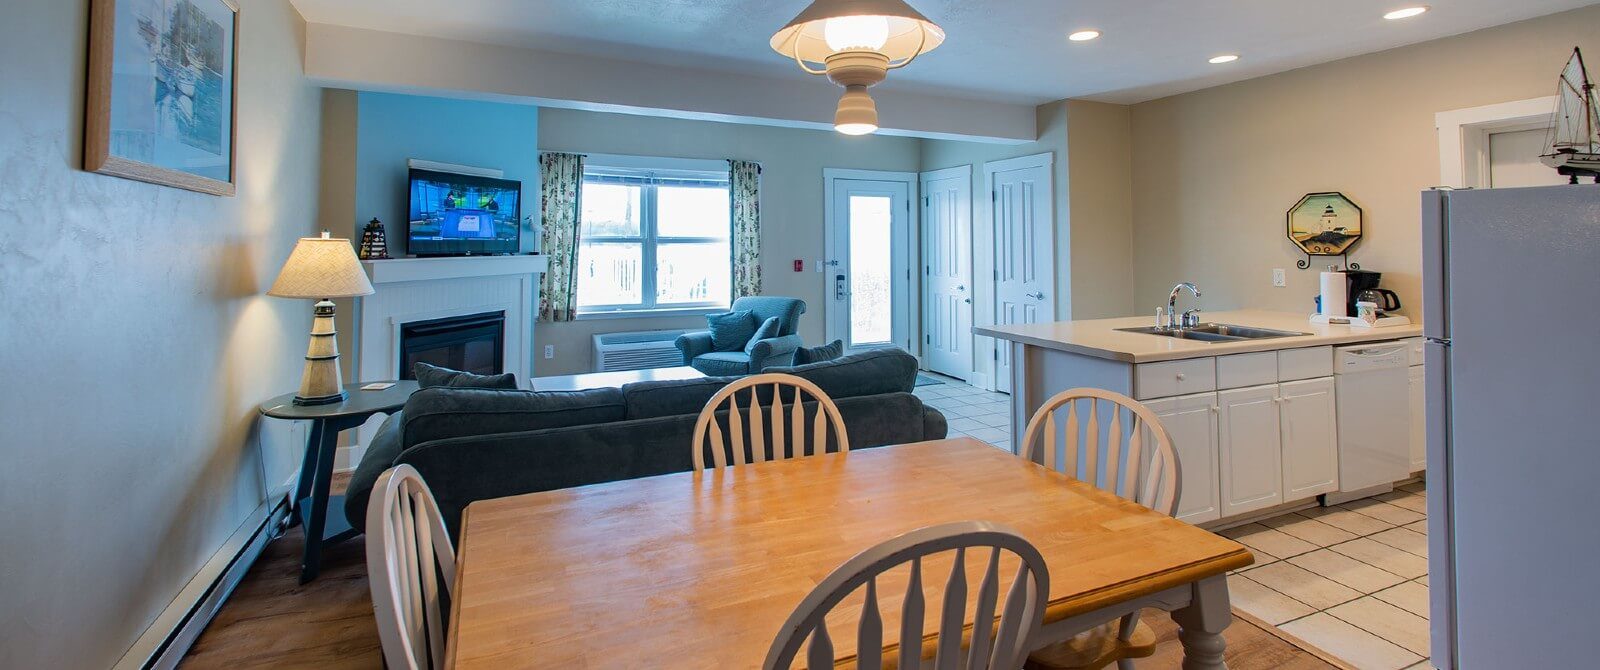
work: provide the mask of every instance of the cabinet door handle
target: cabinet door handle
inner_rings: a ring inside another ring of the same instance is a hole
[[[1175,378],[1179,381],[1183,381],[1187,378],[1185,373],[1178,373]]]

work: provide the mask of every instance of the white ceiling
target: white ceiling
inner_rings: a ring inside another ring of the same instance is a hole
[[[1595,4],[1596,0],[912,0],[912,4],[948,31],[945,45],[892,76],[884,87],[1006,102],[1035,104],[1069,97],[1133,103]],[[808,4],[809,0],[291,0],[310,23],[322,23],[686,67],[795,78],[806,77],[766,45],[771,35]],[[1431,4],[1433,10],[1413,19],[1386,21],[1383,12],[1417,3]],[[1083,43],[1067,42],[1065,34],[1085,27],[1104,31],[1102,39]],[[1241,61],[1218,66],[1205,61],[1220,53],[1241,53]]]

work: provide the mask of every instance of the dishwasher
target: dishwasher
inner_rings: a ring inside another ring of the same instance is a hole
[[[1325,504],[1335,504],[1391,490],[1394,483],[1410,476],[1409,435],[1411,416],[1408,388],[1409,351],[1405,342],[1393,341],[1336,347],[1334,360],[1339,483],[1338,492],[1326,495]]]

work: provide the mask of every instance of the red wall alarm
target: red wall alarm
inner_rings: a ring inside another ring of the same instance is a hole
[[[793,270],[796,272],[802,272],[804,268],[804,261],[801,259],[795,259],[793,262]]]

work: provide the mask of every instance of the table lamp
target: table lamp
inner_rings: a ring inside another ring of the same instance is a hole
[[[313,324],[300,388],[293,402],[297,405],[318,405],[342,402],[345,398],[339,366],[334,319],[335,306],[331,299],[368,295],[375,292],[348,239],[332,239],[325,230],[320,237],[300,238],[267,295],[289,298],[315,299]]]

